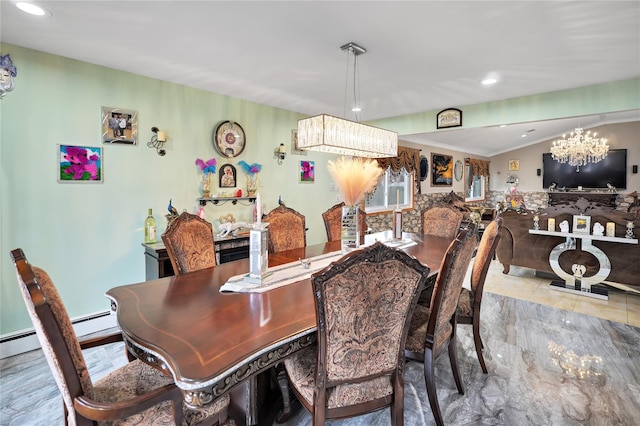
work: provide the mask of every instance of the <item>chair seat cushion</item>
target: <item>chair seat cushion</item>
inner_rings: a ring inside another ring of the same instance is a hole
[[[143,394],[162,386],[173,383],[173,379],[154,368],[138,360],[134,360],[94,383],[94,400],[101,402],[114,402],[127,400]],[[103,422],[99,425],[109,425],[118,426],[147,424],[152,425],[175,425],[171,407],[171,402],[167,401],[138,414],[122,420]],[[230,399],[229,395],[225,394],[212,403],[200,410],[194,410],[183,405],[184,418],[187,425],[195,424],[205,419],[209,422],[213,419],[224,420],[227,415],[227,409]]]
[[[421,305],[417,305],[411,320],[409,331],[406,342],[405,347],[406,350],[417,353],[424,353],[424,348],[428,323],[430,315],[430,309]],[[444,324],[440,324],[441,330],[436,332],[436,338],[434,350],[438,349],[442,344],[447,343],[452,332],[452,327],[449,321]]]
[[[470,290],[466,288],[462,288],[459,298],[458,302],[457,313],[458,317],[472,317],[472,308],[474,299],[474,295]]]
[[[327,407],[330,409],[340,407],[353,405],[372,400],[392,395],[392,388],[390,376],[384,376],[367,381],[356,383],[342,384],[335,387],[327,389]],[[306,401],[309,405],[313,405],[314,384],[317,359],[317,346],[313,345],[298,352],[284,361],[285,366],[290,382],[298,392]]]

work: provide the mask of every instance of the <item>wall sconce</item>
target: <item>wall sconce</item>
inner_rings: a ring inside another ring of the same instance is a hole
[[[166,133],[163,131],[159,131],[158,127],[152,127],[151,130],[154,134],[151,139],[147,144],[148,147],[153,148],[157,150],[158,155],[163,156],[167,153],[163,148],[163,147],[166,142]]]
[[[275,150],[275,156],[277,157],[279,166],[280,165],[282,165],[282,161],[285,159],[286,155],[286,150],[285,146],[282,142]]]

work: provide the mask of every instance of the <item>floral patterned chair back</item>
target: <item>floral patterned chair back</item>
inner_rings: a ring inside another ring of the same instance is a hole
[[[498,217],[485,228],[476,253],[472,269],[470,289],[462,288],[458,301],[457,314],[457,324],[472,324],[475,346],[478,358],[482,369],[484,373],[488,373],[482,353],[483,345],[480,336],[480,314],[483,289],[488,270],[495,253],[497,246],[501,236],[503,225],[503,221],[502,217]]]
[[[96,382],[92,381],[81,349],[124,341],[120,332],[90,339],[80,342],[75,333],[71,321],[61,298],[49,275],[43,270],[30,264],[20,248],[10,252],[16,269],[20,289],[47,362],[62,396],[66,425],[94,425],[99,424],[138,425],[183,424],[183,419],[188,425],[203,421],[212,424],[224,423],[227,417],[230,398],[228,394],[223,395],[203,409],[195,410],[184,405],[182,392],[175,385],[171,377],[139,360],[135,359],[112,371]]]
[[[424,363],[425,382],[432,413],[438,425],[443,424],[438,402],[435,384],[435,364],[437,357],[448,349],[454,379],[460,394],[464,392],[458,368],[456,346],[456,312],[460,293],[467,270],[477,244],[475,225],[471,223],[461,230],[449,247],[440,267],[429,308],[418,304],[412,318],[406,345],[405,355],[407,359],[414,360]]]
[[[305,216],[290,208],[280,205],[262,218],[263,222],[268,222],[268,252],[275,253],[298,248],[302,248],[306,246],[306,237]]]
[[[328,418],[349,417],[391,406],[392,425],[403,425],[404,346],[411,317],[420,293],[428,278],[429,268],[401,250],[392,249],[378,242],[368,247],[351,253],[311,277],[316,298],[317,328],[317,344],[298,352],[285,360],[285,367],[294,391],[305,408],[314,414],[314,424],[321,425]]]
[[[463,213],[460,211],[448,205],[439,205],[437,206],[433,206],[422,211],[421,215],[422,219],[422,224],[423,234],[449,238],[453,240],[460,230],[460,226],[463,219]]]
[[[173,221],[162,236],[166,249],[176,275],[181,275],[190,272],[215,266],[216,264],[212,225],[210,223],[196,215],[185,212],[183,212]]]
[[[341,240],[342,222],[342,208],[345,204],[343,202],[333,206],[323,213],[322,215],[327,235],[327,241],[332,241]],[[360,232],[360,244],[364,244],[364,239],[366,231],[366,213],[360,207],[358,210],[358,225]]]

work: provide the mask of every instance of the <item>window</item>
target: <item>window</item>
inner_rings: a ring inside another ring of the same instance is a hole
[[[481,175],[473,175],[472,169],[471,165],[467,163],[465,166],[465,201],[479,201],[485,199],[485,193],[486,181],[485,176]]]
[[[381,177],[375,188],[365,196],[365,211],[367,214],[372,213],[388,213],[396,208],[405,209],[413,209],[413,201],[414,175],[403,168],[396,172],[389,167]]]

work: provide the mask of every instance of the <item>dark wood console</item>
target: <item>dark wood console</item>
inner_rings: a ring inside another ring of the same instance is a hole
[[[147,281],[175,275],[174,271],[169,258],[165,247],[163,243],[160,242],[151,244],[142,244],[145,249],[145,276]],[[225,237],[214,241],[216,258],[216,263],[220,264],[249,257],[249,235],[235,237]]]
[[[616,208],[617,193],[611,192],[596,192],[574,191],[572,192],[548,192],[548,205],[551,206],[567,205],[575,203],[580,198],[584,198],[588,201],[606,207]]]

